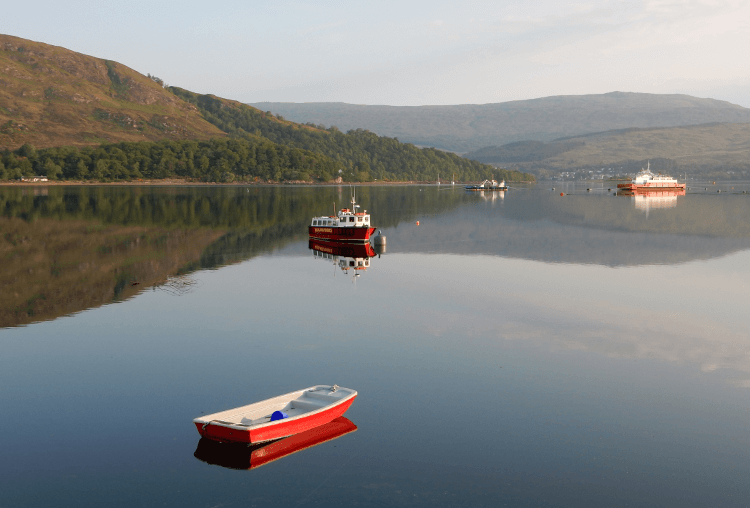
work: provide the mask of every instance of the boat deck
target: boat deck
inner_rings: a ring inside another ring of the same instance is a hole
[[[249,427],[269,423],[273,412],[281,411],[287,414],[289,418],[322,409],[338,402],[352,394],[351,390],[344,388],[338,388],[336,392],[331,392],[328,386],[315,387],[315,391],[303,390],[284,395],[256,403],[204,416],[196,420]]]

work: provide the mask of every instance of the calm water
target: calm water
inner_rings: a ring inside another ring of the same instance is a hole
[[[388,239],[386,252],[369,260],[367,270],[341,269],[354,258],[324,256],[309,249],[306,231],[310,216],[326,213],[349,200],[349,188],[0,188],[0,452],[0,507],[51,506],[654,506],[749,506],[750,486],[750,193],[746,184],[697,185],[684,196],[659,196],[648,200],[614,195],[605,188],[555,184],[485,196],[443,186],[359,188],[358,199]],[[320,383],[354,387],[360,394],[346,416],[358,429],[252,470],[246,449],[205,457],[192,418]]]

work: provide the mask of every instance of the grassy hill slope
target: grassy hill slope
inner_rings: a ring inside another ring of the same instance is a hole
[[[104,142],[203,139],[226,135],[222,131],[202,118],[197,108],[177,98],[155,81],[121,64],[77,53],[63,48],[0,34],[0,149],[14,149],[28,142],[38,148],[65,145],[79,146],[96,145]]]
[[[713,122],[750,123],[750,109],[719,100],[697,98],[685,95],[663,95],[636,93],[613,92],[599,95],[560,96],[482,105],[427,106],[405,107],[358,105],[339,103],[279,103],[263,102],[251,104],[264,111],[269,110],[296,122],[334,125],[343,130],[364,128],[381,135],[397,137],[400,141],[460,152],[467,152],[489,146],[496,146],[519,141],[532,140],[548,142],[558,138],[616,129],[682,126]]]
[[[674,173],[686,172],[708,176],[738,178],[750,178],[750,123],[735,124],[723,123],[666,128],[630,129],[611,131],[563,139],[550,143],[528,142],[495,147],[488,147],[465,155],[470,158],[484,162],[538,173],[542,171],[568,171],[580,168],[591,168],[614,167],[616,172],[625,173],[635,171],[644,165],[646,160],[662,159],[661,164]]]
[[[339,177],[345,181],[422,180],[435,181],[440,173],[466,181],[483,180],[493,174],[507,180],[528,180],[534,177],[498,170],[493,167],[433,149],[423,149],[362,130],[345,133],[291,122],[241,103],[208,95],[200,95],[175,87],[165,88],[160,79],[143,75],[123,65],[40,43],[0,34],[0,146],[0,179],[13,180],[34,175],[66,179],[107,181],[180,177],[205,181],[235,182],[330,181]]]

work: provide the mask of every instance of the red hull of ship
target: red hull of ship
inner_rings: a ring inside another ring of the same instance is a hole
[[[662,188],[656,189],[652,188],[644,191],[640,189],[632,190],[625,189],[620,193],[625,196],[635,196],[639,195],[657,197],[680,196],[686,196],[685,188]]]
[[[207,463],[235,469],[253,469],[296,452],[327,442],[357,430],[357,426],[345,417],[339,417],[326,424],[292,436],[257,447],[238,446],[230,444],[222,444],[211,441],[201,440],[195,453],[195,457]]]
[[[365,242],[369,241],[371,235],[377,228],[369,227],[342,227],[320,226],[309,226],[309,236],[311,239],[324,240],[339,242]]]
[[[201,436],[208,439],[225,442],[250,443],[258,443],[278,439],[300,433],[325,424],[343,415],[353,402],[356,396],[354,396],[342,403],[331,407],[324,411],[297,418],[292,418],[280,420],[276,424],[248,430],[240,430],[217,425],[205,425],[195,422],[196,427]]]
[[[628,183],[626,184],[618,184],[617,187],[622,190],[638,191],[642,192],[672,190],[676,190],[685,189],[686,184],[682,183],[666,184],[638,184]]]

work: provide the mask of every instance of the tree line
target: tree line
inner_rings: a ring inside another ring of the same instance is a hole
[[[330,175],[336,170],[334,161],[318,153],[278,144],[258,137],[249,139],[216,138],[206,141],[192,141],[126,142],[81,148],[65,146],[37,150],[27,144],[14,151],[7,150],[0,154],[0,179],[15,179],[42,174],[50,179],[108,181],[147,179],[186,178],[209,182],[311,180],[314,175]]]
[[[190,140],[183,141],[167,140],[155,142],[123,142],[83,148],[67,146],[37,149],[27,143],[18,149],[0,152],[0,180],[11,180],[40,175],[52,180],[88,180],[104,182],[149,179],[183,178],[209,182],[280,182],[284,181],[327,182],[339,179],[344,182],[395,181],[434,181],[438,180],[477,181],[493,177],[510,181],[534,180],[532,176],[516,171],[507,171],[431,148],[421,148],[359,129],[343,133],[334,127],[323,129],[319,126],[294,124],[270,113],[266,113],[242,104],[235,104],[206,95],[200,95],[175,87],[168,87],[173,94],[197,106],[205,119],[229,134],[229,138],[216,138],[204,141]]]
[[[201,95],[176,87],[169,87],[174,94],[197,107],[205,119],[233,137],[246,139],[253,136],[260,136],[280,144],[297,147],[323,154],[338,163],[340,172],[332,176],[341,176],[344,181],[436,181],[439,177],[444,180],[454,178],[459,181],[476,181],[492,178],[514,181],[533,180],[533,176],[519,172],[500,169],[447,152],[431,148],[422,148],[361,129],[351,130],[345,134],[334,127],[309,124],[303,126],[285,121],[283,117],[240,104],[232,104],[209,95]]]

